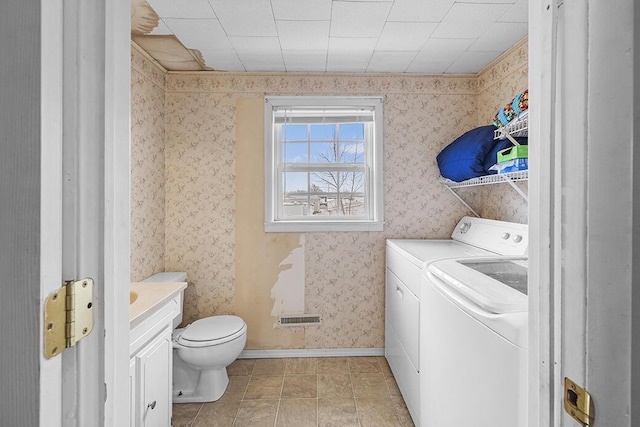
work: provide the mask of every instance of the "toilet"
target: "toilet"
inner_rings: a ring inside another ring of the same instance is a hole
[[[217,315],[197,320],[184,328],[176,328],[182,321],[183,294],[180,294],[180,313],[173,321],[173,403],[211,402],[220,399],[224,393],[229,382],[226,367],[236,360],[244,348],[246,341],[247,326],[240,317],[231,315]],[[166,272],[156,274],[144,280],[144,282],[186,282],[187,276],[185,272]]]

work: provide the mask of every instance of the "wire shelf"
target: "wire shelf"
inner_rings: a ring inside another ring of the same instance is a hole
[[[494,139],[500,139],[502,140],[507,138],[507,133],[513,137],[528,137],[528,111],[526,111],[522,113],[517,118],[503,127],[494,130]]]
[[[492,184],[503,183],[508,183],[518,181],[524,181],[528,180],[528,170],[521,170],[523,171],[507,172],[509,173],[488,175],[470,179],[460,182],[456,182],[443,177],[438,178],[441,183],[450,188],[458,188]]]

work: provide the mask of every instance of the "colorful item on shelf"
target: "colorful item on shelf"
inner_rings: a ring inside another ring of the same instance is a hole
[[[493,124],[496,127],[500,127],[504,126],[516,118],[521,112],[528,110],[528,89],[513,98],[511,102],[506,105],[499,110],[494,117]]]
[[[524,170],[528,170],[528,145],[521,145],[517,146],[512,146],[502,150],[497,153],[497,164],[496,164],[490,168],[498,173],[504,173]]]
[[[497,170],[491,169],[494,165],[498,163],[498,154],[499,152],[514,146],[509,139],[507,139],[497,141],[496,145],[489,151],[485,159],[484,163],[484,167],[487,174],[493,174],[497,173]],[[525,146],[528,144],[528,137],[519,137],[515,138],[518,143]]]

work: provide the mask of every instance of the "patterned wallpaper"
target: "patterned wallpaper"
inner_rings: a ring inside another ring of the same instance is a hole
[[[165,207],[164,122],[165,113],[164,98],[164,70],[157,67],[134,45],[132,45],[131,58],[131,229],[131,281],[138,281],[164,270],[165,229],[164,224]]]
[[[525,38],[479,74],[477,82],[478,86],[478,126],[490,124],[497,110],[512,100],[514,96],[528,88],[528,47],[527,38]],[[520,223],[528,223],[528,205],[520,195],[508,184],[497,184],[480,188],[481,202],[479,206],[479,212],[482,217]],[[516,183],[526,194],[528,189],[527,183]]]
[[[150,191],[167,198],[164,213],[152,207],[153,215],[145,218],[145,224],[133,218],[132,262],[147,261],[161,255],[156,243],[149,244],[148,254],[133,257],[133,253],[142,250],[144,236],[156,238],[141,226],[153,222],[159,235],[164,231],[164,268],[187,271],[190,283],[185,295],[185,323],[214,314],[246,312],[251,309],[251,298],[238,298],[235,280],[236,219],[244,213],[236,211],[236,127],[262,127],[262,120],[236,122],[236,103],[243,98],[261,98],[267,95],[381,95],[385,97],[384,188],[386,226],[384,232],[340,233],[307,233],[304,238],[305,288],[305,312],[323,314],[323,325],[304,329],[304,348],[375,348],[384,346],[384,245],[387,238],[447,238],[459,218],[469,212],[436,180],[439,174],[435,159],[438,152],[456,137],[481,123],[518,91],[523,77],[526,86],[526,41],[478,76],[358,75],[354,74],[166,73],[165,78],[165,147],[147,154],[134,149],[132,163],[163,156],[166,172],[164,192],[161,184]],[[526,223],[526,203],[501,196],[502,191],[462,189],[471,204],[502,219],[519,218],[524,209]],[[152,113],[136,106],[134,101],[132,125],[150,123]],[[287,332],[283,332],[280,344],[253,342],[253,348],[288,348]],[[252,178],[258,188],[263,187],[263,176],[257,174]],[[520,69],[520,81],[513,80],[512,69]],[[149,136],[158,132],[150,129],[139,133]],[[132,266],[132,270],[142,275],[142,267]],[[141,184],[134,180],[134,194]],[[299,328],[292,328],[291,334],[300,334]],[[265,290],[256,289],[256,295],[263,295]],[[132,195],[135,212],[137,199]],[[263,319],[274,324],[275,318]],[[143,205],[152,200],[147,196]]]

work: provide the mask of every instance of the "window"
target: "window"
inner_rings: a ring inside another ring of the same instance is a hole
[[[345,231],[380,231],[384,228],[383,209],[382,126],[383,102],[381,97],[265,97],[265,232]]]

